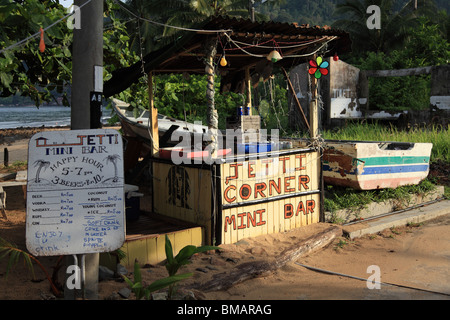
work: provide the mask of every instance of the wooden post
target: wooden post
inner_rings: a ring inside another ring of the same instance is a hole
[[[150,114],[149,118],[150,126],[150,131],[152,143],[151,153],[152,157],[159,155],[159,142],[158,119],[158,110],[154,107],[153,84],[153,75],[151,71],[148,75],[148,86],[149,104],[149,108]]]
[[[218,144],[218,114],[215,108],[215,91],[214,87],[215,75],[213,60],[216,54],[217,48],[216,49],[217,42],[217,38],[212,38],[207,41],[205,48],[206,53],[205,60],[205,72],[207,76],[207,87],[206,91],[207,105],[207,123],[210,136],[210,143],[208,149],[211,155],[211,160],[217,156]]]
[[[71,130],[90,129],[92,124],[98,122],[91,119],[93,113],[90,108],[90,94],[95,91],[102,91],[103,79],[95,79],[98,75],[95,70],[103,66],[103,1],[97,1],[75,0],[73,4],[79,7],[83,6],[80,13],[81,21],[81,27],[73,30],[72,74],[71,117]],[[82,292],[83,298],[92,299],[98,299],[98,285],[99,253],[85,254],[85,266],[84,287]],[[64,291],[65,299],[71,300],[75,299],[75,290],[70,290],[66,287]],[[67,264],[75,264],[71,256],[66,256]],[[99,83],[101,88],[96,87]]]
[[[7,167],[9,166],[9,152],[7,148],[5,146],[4,151],[4,166]]]
[[[311,95],[312,93],[310,104],[310,137],[311,139],[315,139],[317,138],[318,130],[318,110],[317,99],[318,95],[317,88],[317,80],[313,74],[311,77]]]
[[[248,115],[252,115],[251,106],[252,106],[251,87],[250,69],[251,68],[247,67],[245,69],[245,74],[246,92],[246,103],[245,107],[247,111],[248,109]]]

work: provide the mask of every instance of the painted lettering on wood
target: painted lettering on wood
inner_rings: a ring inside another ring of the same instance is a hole
[[[222,212],[222,243],[232,243],[244,238],[264,234],[282,232],[294,228],[313,223],[318,222],[320,210],[319,179],[320,174],[319,170],[320,160],[318,152],[300,152],[272,158],[259,159],[222,164],[221,172]]]

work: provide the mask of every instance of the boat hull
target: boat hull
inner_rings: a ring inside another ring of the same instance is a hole
[[[202,141],[207,134],[208,129],[207,126],[175,119],[159,114],[158,115],[158,125],[159,147],[171,147],[177,145],[184,145],[188,146],[195,141]],[[112,99],[113,103],[112,104],[115,111],[119,118],[123,128],[126,133],[140,137],[150,142],[152,139],[149,121],[149,115],[148,111],[143,111],[139,116],[135,117],[132,111],[129,111],[129,104],[117,99]]]
[[[432,147],[432,143],[406,143],[384,142],[362,142],[326,141],[326,145],[323,156],[323,174],[324,182],[328,184],[349,187],[360,190],[371,190],[385,188],[395,188],[405,185],[417,184],[427,177],[429,172],[429,163]]]

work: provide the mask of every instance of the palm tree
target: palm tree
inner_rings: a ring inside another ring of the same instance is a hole
[[[105,158],[106,159],[106,163],[110,162],[113,163],[114,167],[114,175],[113,182],[117,182],[119,178],[118,175],[118,169],[116,161],[121,158],[120,157],[118,154],[113,154],[115,155],[110,155]]]
[[[250,18],[252,2],[256,5],[266,5],[283,2],[285,0],[258,0],[254,1],[244,0],[127,0],[123,5],[130,11],[145,19],[157,22],[164,25],[157,25],[149,23],[145,21],[136,21],[130,29],[130,34],[136,34],[132,40],[133,48],[138,49],[142,46],[145,50],[144,54],[149,52],[162,45],[168,44],[161,39],[166,38],[169,42],[178,34],[180,30],[168,26],[191,28],[204,21],[209,17],[217,15],[226,15],[234,17]],[[264,15],[256,13],[256,19],[264,20],[268,18]],[[139,43],[139,35],[135,31],[139,29],[142,43]]]
[[[416,0],[410,0],[400,8],[400,0],[347,0],[336,5],[335,15],[339,15],[344,17],[334,23],[332,27],[343,29],[350,33],[353,43],[353,52],[357,53],[367,51],[382,52],[386,53],[403,46],[404,42],[408,36],[408,28],[416,23],[416,18],[421,15],[428,15],[436,9],[433,0],[417,0],[417,10],[414,8]],[[370,16],[366,11],[370,5],[377,5],[380,9],[381,17],[381,29],[369,29],[366,24],[367,20]]]
[[[40,182],[40,180],[39,176],[42,169],[43,167],[44,169],[44,170],[50,166],[50,162],[42,160],[37,160],[34,162],[34,166],[38,168],[36,173],[35,182],[38,183]]]

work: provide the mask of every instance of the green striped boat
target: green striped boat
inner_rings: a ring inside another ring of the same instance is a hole
[[[346,186],[361,190],[368,190],[384,188],[395,188],[404,185],[413,184],[417,184],[428,176],[429,168],[429,163],[432,147],[432,143],[410,143],[388,142],[352,141],[330,140],[326,140],[323,158],[323,170],[324,182],[333,185]]]

